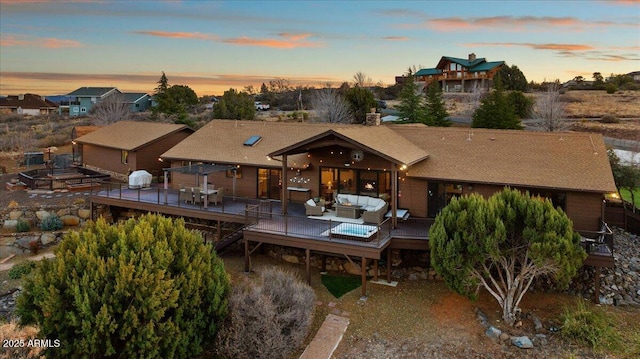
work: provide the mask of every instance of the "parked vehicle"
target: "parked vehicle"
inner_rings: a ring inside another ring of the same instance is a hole
[[[266,111],[270,109],[270,105],[268,104],[262,104],[261,102],[257,101],[255,103],[254,101],[256,111],[263,110],[261,111]]]

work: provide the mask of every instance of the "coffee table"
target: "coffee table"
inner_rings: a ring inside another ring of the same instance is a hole
[[[353,205],[335,204],[336,212],[336,216],[338,217],[351,218],[356,219],[360,217],[361,211],[361,206],[359,205]]]

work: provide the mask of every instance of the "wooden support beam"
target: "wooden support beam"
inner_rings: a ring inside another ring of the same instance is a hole
[[[217,242],[220,242],[222,238],[222,225],[220,220],[218,220],[217,223]]]
[[[356,267],[355,263],[352,260],[348,255],[344,254],[343,254],[344,256],[348,261],[349,262],[355,267]]]
[[[362,286],[361,297],[366,297],[367,292],[366,287],[366,281],[367,283],[366,276],[366,271],[367,259],[364,257],[362,257],[361,266],[361,272]]]
[[[321,254],[321,270],[322,272],[326,272],[327,256],[323,254],[322,256]]]
[[[391,248],[387,248],[386,268],[386,279],[388,283],[391,283],[391,260],[392,250]]]
[[[305,249],[306,259],[305,263],[306,265],[307,281],[308,285],[311,285],[310,265],[310,249],[306,248],[308,249]]]
[[[286,215],[288,210],[287,206],[288,202],[289,191],[286,189],[288,181],[287,174],[287,156],[285,153],[282,157],[282,168],[281,166],[282,174],[282,187],[281,191],[282,215]]]
[[[378,259],[374,259],[373,264],[374,264],[373,271],[374,271],[373,280],[377,282],[378,280]]]

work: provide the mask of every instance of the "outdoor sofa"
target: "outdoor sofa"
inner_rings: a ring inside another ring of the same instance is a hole
[[[325,207],[324,206],[320,204],[316,204],[314,200],[313,199],[309,199],[309,200],[305,202],[306,215],[309,216],[322,216],[324,211],[325,211]]]
[[[363,211],[361,219],[362,218],[364,222],[373,223],[381,223],[388,208],[387,202],[380,198],[376,198],[367,196],[362,196],[347,194],[337,194],[336,200],[336,204],[345,205],[359,205]]]

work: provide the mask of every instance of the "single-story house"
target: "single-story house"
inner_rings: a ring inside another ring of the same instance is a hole
[[[24,115],[46,115],[56,113],[58,109],[58,105],[42,96],[27,93],[13,96],[8,96],[4,98],[0,98],[0,113],[11,114],[9,113]]]
[[[573,219],[575,230],[599,230],[602,213],[603,195],[616,190],[602,135],[590,133],[543,133],[507,130],[428,127],[420,124],[374,126],[219,120],[214,120],[161,154],[164,162],[174,168],[197,164],[231,165],[235,171],[209,173],[207,181],[226,188],[234,187],[234,195],[252,198],[280,200],[285,213],[288,200],[303,202],[310,198],[321,199],[333,204],[339,194],[381,198],[389,202],[389,208],[403,209],[413,217],[432,218],[454,197],[470,193],[479,193],[488,196],[506,186],[523,189],[550,199]],[[175,190],[180,185],[202,185],[198,176],[174,172],[171,177],[171,185]]]
[[[193,133],[192,129],[185,125],[149,122],[120,121],[108,126],[96,129],[89,133],[74,139],[74,146],[77,146],[77,156],[82,159],[82,164],[87,167],[111,174],[114,178],[125,178],[130,172],[138,170],[145,170],[154,175],[158,175],[165,166],[160,160],[160,155],[185,139]]]
[[[131,113],[144,112],[151,108],[151,96],[146,93],[123,93],[124,99],[129,106]]]

